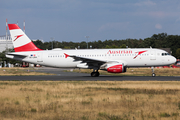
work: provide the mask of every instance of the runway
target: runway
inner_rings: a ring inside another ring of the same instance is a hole
[[[0,80],[3,81],[180,81],[180,77],[176,77],[162,76],[153,77],[147,76],[101,76],[97,77],[83,76],[62,76],[55,75],[51,76],[0,76]]]
[[[148,76],[113,76],[101,75],[98,77],[91,77],[90,74],[83,73],[67,72],[63,72],[63,70],[61,69],[50,68],[47,68],[43,69],[37,69],[36,72],[41,72],[52,73],[56,75],[39,76],[0,76],[0,81],[180,81],[180,76],[158,76],[154,77]]]

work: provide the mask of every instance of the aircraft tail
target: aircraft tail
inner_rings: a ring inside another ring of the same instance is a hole
[[[15,52],[19,52],[30,51],[38,51],[42,49],[37,48],[31,40],[26,35],[20,28],[17,24],[8,24],[8,25],[10,32],[12,40],[12,41],[14,48]]]

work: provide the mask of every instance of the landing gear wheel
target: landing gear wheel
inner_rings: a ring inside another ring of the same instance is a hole
[[[152,73],[152,77],[155,77],[157,75],[154,73]]]
[[[156,75],[154,72],[154,67],[151,67],[152,71],[152,77],[155,77]]]
[[[92,72],[91,75],[91,77],[98,77],[99,76],[99,72]]]

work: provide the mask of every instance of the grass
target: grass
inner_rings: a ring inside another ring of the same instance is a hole
[[[127,72],[123,73],[108,73],[107,71],[99,70],[100,74],[103,75],[110,75],[125,76],[152,76],[152,72],[151,68],[127,68]],[[156,68],[154,69],[155,71],[156,76],[180,76],[180,72],[179,74],[180,68]],[[92,71],[93,70],[85,69],[74,69],[73,72],[88,73],[89,75]],[[72,70],[64,70],[67,72],[72,72]]]
[[[22,76],[27,75],[25,76],[32,75],[51,75],[53,74],[46,73],[34,72],[36,71],[32,68],[23,68],[16,67],[12,68],[1,68],[0,71],[0,76],[13,76],[13,75],[17,76],[21,76],[24,75]]]
[[[165,82],[151,81],[145,81],[147,82],[139,81],[0,81],[0,118],[3,120],[9,119],[8,120],[14,119],[21,120],[25,119],[28,120],[34,119],[35,120],[39,120],[43,119],[47,120],[51,119],[56,120],[66,119],[83,120],[158,120],[162,119],[169,120],[176,120],[180,119],[180,82],[176,81]]]

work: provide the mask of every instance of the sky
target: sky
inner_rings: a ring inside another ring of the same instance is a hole
[[[162,33],[163,32],[169,35],[180,35],[180,0],[35,0],[0,0],[0,36],[6,34],[6,18],[9,24],[16,23],[23,29],[23,23],[25,20],[26,28],[26,32],[27,36],[31,39],[42,39],[46,42],[51,41],[51,37],[56,41],[78,42],[87,41],[87,38],[84,36],[89,36],[88,41],[108,40],[110,39],[115,40],[129,39],[127,38],[136,39],[142,39],[150,37],[154,34]]]

